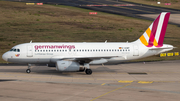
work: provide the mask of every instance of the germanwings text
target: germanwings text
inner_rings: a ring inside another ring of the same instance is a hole
[[[42,49],[69,49],[70,50],[75,48],[75,46],[73,45],[36,45],[34,46],[35,50]]]

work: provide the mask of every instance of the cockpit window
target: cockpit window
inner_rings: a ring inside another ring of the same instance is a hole
[[[10,51],[13,51],[13,49],[10,49]]]
[[[11,49],[10,50],[10,51],[19,52],[20,52],[20,49],[17,49],[13,48]]]
[[[16,52],[16,49],[12,50],[15,52]]]

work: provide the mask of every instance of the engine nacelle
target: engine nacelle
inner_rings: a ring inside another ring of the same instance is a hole
[[[61,61],[57,61],[56,64],[56,70],[61,71],[79,71],[80,69],[80,64],[78,62],[68,61],[63,60]]]

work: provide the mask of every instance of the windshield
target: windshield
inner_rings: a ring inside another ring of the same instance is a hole
[[[10,49],[10,51],[13,51],[13,49]]]
[[[20,52],[20,49],[19,49],[14,48],[10,49],[10,51],[19,52]]]

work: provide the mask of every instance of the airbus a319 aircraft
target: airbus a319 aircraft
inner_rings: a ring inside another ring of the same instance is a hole
[[[118,63],[129,60],[138,59],[150,56],[159,54],[159,53],[168,51],[173,49],[173,45],[163,44],[163,42],[164,38],[169,18],[170,14],[169,12],[162,12],[154,21],[143,34],[140,38],[133,42],[128,43],[128,42],[89,42],[75,43],[77,42],[67,43],[54,42],[50,43],[51,42],[45,43],[46,42],[36,43],[33,42],[21,44],[15,46],[7,52],[2,55],[2,57],[5,61],[17,63],[26,63],[28,64],[28,68],[25,72],[29,73],[31,72],[30,68],[31,64],[48,64],[48,66],[52,66],[56,67],[56,70],[64,72],[65,71],[85,71],[86,74],[92,74],[92,70],[91,70],[89,65],[94,64],[95,64]]]

